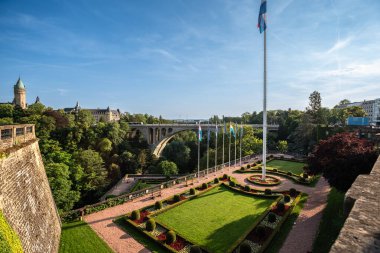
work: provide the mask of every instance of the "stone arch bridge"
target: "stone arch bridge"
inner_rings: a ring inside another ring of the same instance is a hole
[[[174,136],[180,132],[189,130],[196,131],[198,130],[198,124],[130,124],[131,133],[133,138],[137,133],[143,134],[142,135],[149,145],[154,155],[160,157],[164,149],[167,144]],[[215,131],[216,125],[214,124],[202,124],[201,127],[204,134],[209,127],[211,131]],[[268,125],[268,131],[277,131],[280,125]],[[262,128],[262,124],[246,124],[243,126],[250,126],[256,129]],[[223,125],[219,125],[220,129]]]

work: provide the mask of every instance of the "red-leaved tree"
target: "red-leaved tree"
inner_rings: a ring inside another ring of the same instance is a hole
[[[373,144],[366,140],[358,138],[355,133],[339,133],[325,140],[321,141],[315,148],[308,160],[309,168],[308,167],[309,173],[314,174],[323,173],[323,175],[328,181],[330,185],[341,191],[347,191],[359,174],[366,174],[370,172],[377,157],[377,154],[373,147]]]

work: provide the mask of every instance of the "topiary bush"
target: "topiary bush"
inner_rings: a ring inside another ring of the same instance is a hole
[[[306,179],[308,178],[308,173],[303,173],[303,178]]]
[[[249,185],[246,185],[244,188],[245,191],[249,192],[251,189]]]
[[[251,247],[249,243],[245,241],[246,242],[244,242],[240,245],[239,252],[240,253],[251,253],[252,251]]]
[[[277,172],[278,170],[277,169],[273,169],[273,172]]]
[[[289,190],[290,196],[295,197],[297,194],[297,190],[294,188],[292,188]]]
[[[287,175],[292,176],[294,174],[291,172],[287,172]]]
[[[279,157],[283,159],[284,157],[284,155],[282,155]]]
[[[152,218],[151,218],[147,221],[146,226],[146,230],[150,232],[151,232],[152,230],[153,232],[156,227],[156,223],[154,219]]]
[[[256,164],[261,164],[263,162],[260,160],[256,162],[258,163]]]
[[[271,195],[272,194],[272,190],[270,189],[265,189],[264,193],[266,194],[264,195]]]
[[[214,181],[215,184],[219,183],[219,179],[217,178],[215,178]]]
[[[258,237],[261,238],[265,237],[265,227],[261,225],[257,227],[256,226],[255,232]]]
[[[155,204],[155,209],[158,210],[163,208],[163,205],[161,201],[156,201]]]
[[[285,209],[285,204],[283,202],[279,202],[277,205],[277,209],[279,212],[283,212]]]
[[[139,220],[140,218],[140,211],[138,210],[134,210],[131,214],[131,219],[134,220]]]
[[[228,175],[226,174],[224,174],[222,178],[225,180],[226,179],[228,179]]]
[[[191,188],[190,191],[190,195],[195,195],[196,192],[194,188]]]
[[[236,185],[237,184],[233,181],[230,181],[229,184],[231,187],[235,187]]]
[[[257,165],[258,164],[254,163],[252,165],[253,167]]]
[[[167,232],[166,237],[166,244],[171,244],[175,242],[176,240],[176,234],[175,232],[170,230],[170,231]]]
[[[247,166],[247,170],[248,169],[252,166],[248,164]]]
[[[207,189],[208,187],[207,183],[203,183],[201,188],[203,189]]]
[[[276,215],[274,213],[270,212],[268,215],[268,222],[270,223],[274,223],[277,219]]]
[[[284,202],[286,203],[290,202],[291,198],[289,195],[284,195]]]
[[[196,245],[192,245],[190,248],[190,253],[202,253],[202,251],[200,247]]]
[[[175,196],[174,194],[173,201],[175,202],[179,202],[181,200],[180,195],[176,194]]]

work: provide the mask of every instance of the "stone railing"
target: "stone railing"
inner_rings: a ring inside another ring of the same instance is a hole
[[[3,150],[7,149],[16,145],[24,143],[30,140],[36,139],[35,134],[35,125],[31,124],[21,124],[19,125],[8,125],[0,126],[0,149]]]

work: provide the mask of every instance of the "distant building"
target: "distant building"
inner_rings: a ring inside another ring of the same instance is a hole
[[[108,122],[115,122],[120,120],[121,113],[119,109],[115,110],[111,110],[109,106],[105,109],[83,109],[80,107],[78,101],[76,105],[76,106],[72,108],[63,108],[64,112],[76,114],[77,113],[81,110],[86,110],[91,112],[97,122],[101,121]]]
[[[14,97],[12,102],[10,102],[0,103],[1,104],[10,104],[12,105],[21,107],[22,109],[26,109],[28,105],[26,102],[26,87],[23,83],[20,77],[18,79],[15,85],[14,86]],[[39,98],[37,96],[36,103],[39,102]]]
[[[361,107],[366,112],[367,116],[369,119],[369,123],[371,124],[380,125],[380,98],[377,98],[377,99],[359,102],[356,102],[340,105],[335,108],[345,108],[355,106]]]

